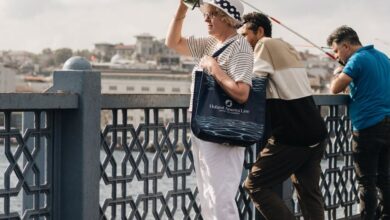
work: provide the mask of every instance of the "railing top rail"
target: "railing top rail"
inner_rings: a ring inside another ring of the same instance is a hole
[[[102,109],[130,109],[153,108],[185,108],[189,106],[189,102],[190,96],[189,94],[102,94]],[[319,95],[313,95],[316,105],[344,105],[348,104],[349,100],[349,96],[345,94],[336,95],[330,94],[323,94]]]
[[[60,93],[0,93],[0,110],[25,110],[48,109],[78,109],[78,94]],[[187,108],[189,105],[190,94],[102,94],[102,109],[131,109],[154,108]],[[314,99],[317,105],[346,105],[349,101],[349,96],[344,94],[338,95],[324,94],[322,95],[314,95]]]
[[[0,93],[0,110],[27,110],[50,109],[78,109],[78,94],[60,93]]]
[[[317,105],[344,105],[348,104],[350,99],[349,95],[345,94],[336,94],[338,95],[330,94],[318,94],[313,96],[314,100]]]
[[[120,109],[125,108],[123,109],[157,108],[187,108],[189,105],[190,94],[102,94],[102,109]]]

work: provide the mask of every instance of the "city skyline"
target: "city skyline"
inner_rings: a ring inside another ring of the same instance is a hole
[[[158,39],[164,38],[169,24],[174,15],[179,0],[84,0],[80,2],[76,0],[5,0],[0,2],[0,28],[2,32],[0,39],[0,50],[23,50],[38,53],[45,48],[70,48],[74,50],[93,49],[94,43],[118,43],[131,44],[135,43],[135,36],[144,33],[148,33]],[[357,30],[363,44],[374,44],[377,48],[390,55],[390,32],[388,23],[389,17],[390,1],[384,0],[347,0],[339,1],[333,0],[321,1],[299,0],[288,2],[280,0],[268,1],[246,0],[251,4],[266,13],[272,16],[320,46],[326,46],[326,37],[337,27],[346,24]],[[196,9],[195,11],[189,11],[184,26],[183,35],[187,36],[191,35],[204,36],[208,34],[200,12]],[[300,50],[308,49],[315,53],[320,53],[319,50],[313,49],[308,43],[289,32],[278,24],[273,23],[274,37],[280,37],[288,41]],[[245,13],[254,11],[245,5]]]

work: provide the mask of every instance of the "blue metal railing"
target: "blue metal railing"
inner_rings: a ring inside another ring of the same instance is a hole
[[[140,219],[184,218],[186,216],[200,220],[200,208],[196,198],[197,194],[193,171],[192,156],[190,150],[191,143],[188,137],[189,129],[189,117],[187,113],[188,95],[102,95],[102,104],[102,115],[109,113],[112,117],[101,132],[101,200],[100,212],[101,219],[116,217]],[[0,215],[0,219],[12,218],[38,219],[40,215],[52,220],[50,212],[53,193],[52,184],[53,160],[54,114],[62,109],[77,109],[77,95],[54,95],[30,94],[24,97],[13,94],[0,94],[0,100],[3,104],[0,115],[5,123],[4,127],[0,129],[0,142],[3,149],[4,160],[8,163],[4,170],[3,186],[0,190],[3,210]],[[357,194],[350,150],[350,123],[345,111],[347,96],[316,96],[316,102],[321,106],[330,134],[327,150],[324,160],[325,167],[320,184],[324,194],[328,219],[335,219],[355,215],[357,211]],[[240,187],[236,196],[242,219],[254,219],[256,215],[248,197]],[[11,126],[12,116],[21,111],[32,112],[31,127],[22,131]],[[33,202],[34,206],[24,206],[25,212],[13,212],[12,201],[22,193]],[[248,149],[245,167],[249,168],[256,156],[256,149]],[[130,124],[127,119],[136,115],[144,119],[138,124]],[[36,160],[43,151],[46,162],[42,164]],[[300,217],[299,208],[296,204],[296,199],[292,199],[296,212]],[[171,185],[162,187],[159,185],[164,182]],[[172,118],[168,122],[161,115]],[[11,98],[16,105],[5,100]],[[102,188],[107,191],[102,194]],[[44,202],[44,206],[37,206]],[[116,154],[123,156],[118,158]]]
[[[187,112],[189,95],[116,95],[100,94],[100,77],[99,73],[84,69],[79,71],[75,70],[57,71],[54,75],[54,87],[46,94],[0,94],[0,171],[3,177],[0,182],[0,219],[176,219],[201,219],[194,173],[189,135],[189,116]],[[323,115],[330,134],[323,162],[323,171],[320,184],[324,196],[327,219],[348,218],[357,214],[357,201],[356,179],[353,171],[351,153],[351,128],[346,109],[348,96],[318,95],[314,97]],[[260,218],[247,195],[240,186],[237,192],[236,200],[242,219],[256,219]],[[258,149],[254,147],[247,150],[242,179],[246,177],[248,170],[256,157]],[[292,198],[286,201],[295,211],[297,217],[302,218],[292,188],[284,187],[282,191],[285,196],[292,194]],[[17,125],[23,120],[23,128]]]
[[[171,95],[165,97],[161,95],[103,95],[102,100],[104,112],[112,123],[105,125],[102,134],[102,146],[103,161],[101,165],[102,173],[102,179],[107,186],[111,186],[111,195],[101,203],[101,219],[108,219],[116,217],[135,219],[170,219],[174,217],[181,218],[201,219],[199,212],[200,208],[196,196],[196,184],[181,184],[179,187],[178,182],[188,182],[188,178],[194,178],[189,136],[189,117],[187,113],[188,96],[182,95]],[[345,95],[316,95],[315,100],[323,115],[330,134],[326,153],[322,164],[324,169],[321,178],[320,185],[324,195],[327,219],[335,219],[354,216],[357,212],[357,194],[350,150],[350,123],[347,116],[346,107],[349,98]],[[236,200],[240,211],[241,219],[254,219],[257,214],[241,186],[238,190]],[[246,167],[245,174],[257,155],[256,147],[248,149],[244,167]],[[143,119],[138,125],[128,123],[129,116],[136,116]],[[301,216],[297,200],[293,196],[292,202],[297,217]],[[139,189],[137,194],[130,196],[126,192],[130,190],[132,186]],[[172,188],[164,188],[163,182],[171,178]],[[122,152],[123,156],[117,161],[114,152]],[[117,167],[111,167],[111,171],[106,171],[109,163],[116,164]],[[166,123],[163,116],[168,114],[172,119]],[[138,102],[125,106],[133,100],[141,100]],[[127,168],[132,170],[127,176],[126,172]],[[179,210],[177,200],[182,204]],[[179,167],[180,162],[185,165]],[[169,167],[174,167],[173,171]],[[110,177],[108,182],[108,172]]]
[[[0,187],[0,206],[2,209],[0,212],[0,219],[42,219],[43,217],[47,219],[52,219],[53,183],[52,175],[53,171],[53,141],[54,127],[53,114],[55,110],[66,109],[77,109],[77,102],[78,96],[73,94],[33,94],[0,94],[0,121],[1,125],[0,132],[0,172],[2,173]],[[21,122],[23,113],[24,117],[23,130],[17,122]],[[21,196],[23,196],[25,203],[22,202]]]

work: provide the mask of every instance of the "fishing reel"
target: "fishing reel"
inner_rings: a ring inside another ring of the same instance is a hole
[[[196,8],[197,7],[201,7],[199,6],[203,4],[203,0],[183,0],[183,2],[187,7],[192,9],[192,10]]]

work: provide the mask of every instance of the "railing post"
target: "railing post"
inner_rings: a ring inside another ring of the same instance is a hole
[[[100,119],[101,97],[101,80],[99,72],[92,71],[91,65],[86,59],[79,57],[73,57],[66,61],[62,70],[53,72],[53,87],[48,90],[48,92],[58,92],[75,93],[79,94],[79,109],[73,110],[66,110],[56,113],[54,117],[55,123],[54,141],[53,202],[53,219],[64,220],[76,220],[99,219],[99,207],[100,153],[99,149],[100,139]]]
[[[38,175],[41,183],[45,183],[45,177],[44,172],[47,172],[52,169],[45,169],[45,161],[48,161],[47,154],[41,153],[36,155],[35,164],[39,169],[43,175]],[[23,118],[22,131],[26,131],[29,128],[36,128],[36,120],[39,120],[35,116],[35,112],[23,112]],[[33,209],[34,205],[34,199],[27,194],[23,189],[23,200],[22,204],[23,212],[29,209]],[[34,176],[32,172],[28,172],[24,178],[27,183],[34,186]],[[33,152],[34,142],[33,138],[29,138],[26,142],[26,148],[31,152]],[[23,165],[27,165],[28,161],[24,156]],[[44,200],[40,200],[40,207],[44,207]],[[43,150],[44,143],[41,142],[39,147]],[[38,122],[42,125],[44,121],[42,119]],[[49,150],[49,148],[46,149]]]

